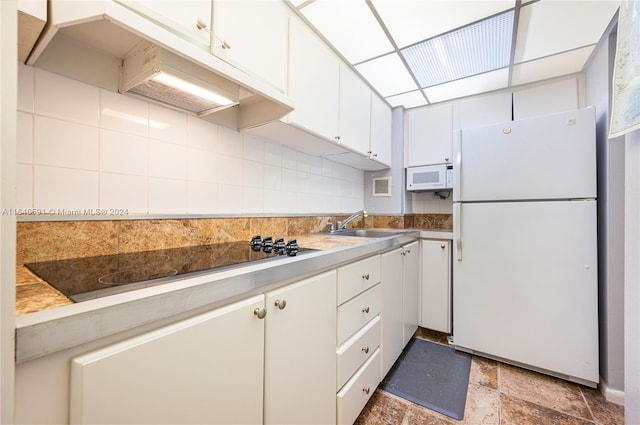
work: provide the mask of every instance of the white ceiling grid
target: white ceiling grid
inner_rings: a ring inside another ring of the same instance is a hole
[[[618,9],[619,0],[536,0],[530,1],[472,0],[289,0],[298,10],[369,83],[392,106],[414,107],[580,72]]]

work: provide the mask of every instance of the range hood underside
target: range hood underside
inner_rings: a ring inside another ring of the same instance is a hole
[[[143,45],[153,41],[141,36],[103,15],[92,20],[65,26],[54,27],[49,24],[35,49],[27,61],[30,65],[114,92],[118,92],[122,60],[126,55]],[[199,64],[203,68],[227,78],[235,84],[240,85],[240,101],[238,105],[201,117],[202,119],[237,130],[243,130],[264,124],[281,118],[293,109],[285,96],[277,92],[273,97],[261,94],[256,90],[247,88],[243,81],[238,81],[214,70],[209,66]],[[214,63],[221,62],[210,54],[205,57]],[[238,70],[234,68],[235,75],[240,75]],[[227,70],[230,65],[223,63]],[[163,48],[171,49],[164,44]],[[177,55],[182,53],[174,50]]]

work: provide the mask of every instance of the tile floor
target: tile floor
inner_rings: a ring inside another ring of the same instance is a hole
[[[476,356],[473,355],[464,418],[459,421],[403,399],[378,388],[357,420],[356,425],[375,425],[379,424],[398,425],[434,425],[438,424],[501,425],[555,424],[570,425],[594,424],[603,425],[624,424],[624,407],[606,401],[601,393],[597,390]],[[419,328],[416,336],[430,341],[448,345],[446,335]]]

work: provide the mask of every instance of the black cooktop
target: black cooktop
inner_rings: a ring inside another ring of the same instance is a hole
[[[296,247],[295,252],[270,247],[242,242],[217,243],[216,244],[138,252],[31,263],[25,264],[27,268],[72,300],[78,302],[155,285],[166,283],[169,277],[224,267],[235,266],[250,262],[273,259],[313,251],[308,249]]]

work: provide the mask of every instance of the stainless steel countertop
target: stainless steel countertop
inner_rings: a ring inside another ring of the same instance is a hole
[[[390,250],[415,240],[421,236],[421,231],[399,231],[396,235],[380,238],[354,238],[354,244],[306,254],[302,256],[283,258],[278,261],[249,265],[228,270],[204,272],[191,277],[178,277],[166,284],[28,314],[16,317],[17,330],[16,339],[16,363],[21,363],[89,342],[104,338],[142,326],[169,319],[187,317],[226,305],[254,295],[261,294],[310,276],[330,270],[365,257]]]

